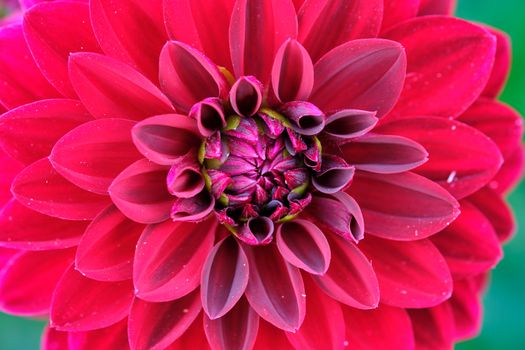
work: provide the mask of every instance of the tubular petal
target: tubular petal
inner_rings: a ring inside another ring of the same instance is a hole
[[[137,297],[146,301],[157,302],[175,300],[188,294],[199,286],[201,271],[208,255],[212,248],[217,224],[213,219],[196,224],[165,221],[163,224],[151,225],[146,228],[139,240],[136,251],[133,270],[134,276],[134,283]]]
[[[266,217],[255,217],[249,219],[247,223],[242,226],[237,235],[240,240],[247,244],[256,246],[259,245],[266,245],[270,244],[273,239],[274,227],[274,223],[270,218]]]
[[[177,198],[174,202],[171,211],[170,216],[173,221],[199,222],[205,219],[213,210],[215,203],[215,199],[205,189],[195,196],[190,198]]]
[[[348,186],[352,180],[355,172],[355,168],[346,163],[343,159],[336,156],[328,155],[324,155],[322,159],[322,165],[320,171],[312,179],[313,186],[319,191],[325,194],[332,194],[340,191]]]
[[[237,114],[247,117],[253,116],[259,109],[263,101],[263,85],[253,76],[243,76],[235,82],[230,91],[230,96],[229,96],[231,105]]]
[[[205,182],[201,173],[200,168],[196,160],[191,157],[185,157],[180,162],[176,162],[170,169],[168,173],[167,180],[168,191],[173,195],[180,198],[192,198],[202,191],[205,185]]]
[[[377,123],[376,113],[367,111],[345,109],[347,110],[342,110],[327,117],[324,133],[336,139],[349,139],[361,136],[373,129]]]
[[[311,103],[299,101],[296,101],[287,103],[282,106],[280,111],[289,119],[292,121],[292,128],[298,133],[304,135],[311,136],[319,134],[323,129],[325,125],[325,117],[324,113]]]
[[[127,318],[108,327],[96,330],[83,332],[69,332],[69,349],[81,350],[104,349],[112,349],[127,350],[129,349],[127,329],[128,322]],[[59,350],[68,349],[67,348],[59,348],[54,350]]]
[[[193,106],[189,112],[189,116],[196,120],[200,134],[205,137],[209,137],[222,128],[226,127],[226,117],[222,105],[222,100],[218,98],[207,98]]]

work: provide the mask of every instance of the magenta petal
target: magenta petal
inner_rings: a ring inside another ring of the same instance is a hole
[[[130,310],[128,331],[130,347],[137,350],[158,350],[167,348],[170,344],[178,338],[190,327],[192,323],[198,316],[201,310],[199,295],[199,291],[195,291],[177,300],[156,303],[144,301],[136,297]]]
[[[141,223],[149,224],[161,222],[169,218],[171,206],[173,205],[174,198],[168,191],[166,185],[166,176],[168,172],[168,167],[155,164],[146,159],[142,159],[132,164],[117,176],[109,188],[109,194],[113,202],[122,213],[132,220]]]
[[[69,332],[69,349],[81,350],[102,349],[106,348],[109,349],[129,349],[127,326],[128,328],[128,322],[127,318],[108,327],[103,328],[91,331],[79,332]],[[58,350],[67,349],[67,347],[61,347],[53,350]]]
[[[55,171],[48,159],[42,159],[25,168],[16,178],[13,182],[12,187],[12,191],[15,198],[21,203],[31,209],[46,215],[67,220],[88,220],[92,219],[103,209],[110,203],[108,196],[99,195],[83,190],[68,181]]]
[[[140,154],[135,148],[131,139],[131,130],[136,122],[130,120],[106,118],[85,123],[69,132],[56,143],[49,158],[54,168],[64,177],[79,187],[89,191],[101,194],[107,194],[107,190],[116,176],[129,165],[141,158]]]
[[[332,255],[330,266],[326,274],[322,276],[313,276],[316,282],[329,296],[346,305],[360,309],[373,309],[377,307],[379,302],[379,288],[377,278],[373,268],[368,259],[353,242],[346,241],[339,237],[332,235],[328,235],[327,237],[330,244]]]
[[[370,235],[360,243],[360,247],[374,263],[374,269],[378,277],[382,303],[403,308],[421,308],[434,306],[448,299],[452,293],[453,283],[448,266],[439,251],[428,239],[406,242],[401,242],[377,238]]]
[[[225,98],[227,91],[227,83],[225,78],[219,70],[217,66],[201,53],[189,46],[181,42],[173,41],[169,41],[162,50],[160,57],[160,83],[163,90],[173,103],[176,109],[186,114],[194,104],[206,98],[213,97],[218,97]]]
[[[253,75],[259,78],[265,85],[270,79],[274,56],[281,44],[290,37],[295,37],[297,33],[297,20],[294,6],[291,0],[270,0],[266,1],[246,0],[237,0],[233,9],[229,31],[230,50],[235,76]]]
[[[459,204],[447,191],[437,184],[421,176],[412,173],[388,174],[375,174],[357,171],[352,186],[346,191],[360,204],[366,224],[366,233],[389,239],[398,240],[415,240],[424,238],[436,233],[450,224],[459,214]]]
[[[13,199],[4,206],[0,213],[0,226],[3,228],[0,231],[0,246],[16,249],[33,250],[45,250],[71,247],[77,245],[89,222],[83,221],[79,221],[63,220],[44,215],[37,212],[24,206],[17,201]]]
[[[125,217],[116,207],[112,205],[98,215],[91,223],[84,234],[77,249],[76,255],[75,268],[88,278],[103,281],[120,281],[132,278],[132,263],[135,250],[136,244],[145,226],[134,222]]]
[[[209,318],[213,320],[222,317],[232,309],[241,298],[247,286],[249,274],[249,270],[248,261],[246,255],[234,238],[228,237],[216,245],[210,253],[203,268],[201,280],[201,297],[204,310]]]
[[[315,135],[322,131],[325,125],[325,114],[314,105],[308,102],[301,102],[295,101],[284,104],[279,111],[292,121],[292,128],[298,133],[304,135]]]
[[[397,42],[381,39],[364,39],[351,41],[333,49],[320,59],[314,66],[315,74],[315,82],[310,101],[327,113],[331,111],[336,111],[342,109],[359,109],[371,111],[377,111],[377,116],[381,117],[391,110],[400,95],[404,83],[406,68],[406,56],[403,47]]]
[[[121,62],[106,56],[93,53],[77,53],[69,55],[69,74],[71,82],[80,99],[93,116],[97,118],[122,118],[140,120],[150,116],[173,112],[173,109],[169,101],[156,86],[145,77],[131,67]]]
[[[175,162],[170,169],[167,176],[167,183],[168,191],[175,196],[181,198],[191,198],[193,197],[203,190],[205,185],[203,176],[201,173],[200,167],[193,155],[190,155],[179,159],[179,161]]]
[[[137,297],[147,301],[157,302],[174,300],[188,294],[199,286],[201,271],[208,255],[212,248],[215,232],[217,225],[214,219],[196,224],[178,222],[174,223],[169,221],[160,224],[147,226],[137,245],[133,269],[136,292]]]
[[[196,120],[201,135],[207,137],[211,136],[215,132],[225,127],[226,125],[226,117],[223,108],[221,99],[217,98],[208,98],[192,106],[189,116]]]
[[[247,117],[253,116],[259,109],[263,101],[263,85],[253,76],[243,76],[237,80],[230,90],[230,102],[232,107],[237,114]]]
[[[133,0],[93,0],[89,2],[90,8],[91,21],[96,37],[102,48],[107,55],[134,66],[152,81],[156,82],[158,78],[158,58],[162,47],[167,39],[163,23],[162,0],[151,0],[147,1]]]
[[[378,120],[375,112],[372,112],[360,110],[351,110],[347,109],[338,112],[327,117],[326,121],[326,125],[324,129],[324,133],[336,139],[349,139],[361,136],[374,128]]]
[[[416,168],[428,160],[428,153],[420,144],[407,138],[398,136],[382,135],[368,135],[341,145],[341,149],[347,162],[355,166],[357,169],[375,173],[387,174],[404,172]]]
[[[102,328],[112,325],[123,319],[127,316],[133,297],[133,286],[129,281],[115,282],[102,282],[93,280],[82,276],[81,273],[75,270],[71,267],[64,274],[58,284],[53,295],[50,314],[51,325],[58,330],[69,331],[84,331]]]
[[[247,298],[253,308],[261,317],[275,326],[287,331],[294,331],[300,328],[305,316],[305,294],[303,281],[299,269],[287,263],[281,256],[276,247],[270,246],[262,248],[244,246],[247,255],[250,267],[250,277],[246,291]]]
[[[94,35],[91,25],[88,4],[75,1],[60,1],[51,3],[45,2],[35,6],[24,13],[23,27],[25,36],[33,56],[42,73],[50,82],[59,91],[65,96],[75,98],[76,94],[69,80],[68,71],[68,59],[71,52],[85,51],[92,52],[99,52],[100,48]]]
[[[274,227],[274,223],[270,218],[261,216],[249,219],[246,223],[242,226],[236,236],[245,243],[251,245],[257,246],[258,245],[267,245],[271,243],[273,239]]]
[[[213,349],[220,350],[251,350],[256,340],[259,326],[259,317],[247,301],[243,297],[232,310],[223,317],[213,320],[209,319],[205,314],[204,319],[204,329],[209,343]]]
[[[295,221],[281,224],[277,230],[277,234],[276,238],[277,246],[283,258],[291,264],[313,274],[322,275],[327,271],[330,264],[331,256],[330,247],[326,238],[321,230],[311,222],[304,220],[293,220]]]
[[[274,94],[279,102],[302,101],[308,100],[314,84],[314,77],[313,64],[309,54],[303,46],[294,39],[288,39],[279,49],[276,54],[272,70],[272,86]]]
[[[173,221],[183,221],[198,222],[204,220],[213,210],[215,203],[214,197],[210,195],[206,189],[205,189],[195,196],[190,198],[177,198],[174,202],[171,211],[170,216]]]
[[[25,163],[30,163],[49,155],[53,146],[64,134],[78,126],[93,119],[78,100],[56,99],[39,101],[13,109],[3,115],[0,121],[0,144],[7,153],[13,157]]]
[[[322,166],[320,172],[315,175],[312,180],[313,186],[319,191],[323,193],[330,194],[338,192],[347,186],[351,182],[354,175],[355,169],[354,167],[349,165],[342,159],[336,156],[328,155],[324,155],[322,161]]]
[[[383,1],[379,0],[306,0],[298,12],[299,22],[299,40],[306,48],[315,62],[323,55],[335,47],[355,39],[363,38],[376,37],[381,26],[383,7]]]

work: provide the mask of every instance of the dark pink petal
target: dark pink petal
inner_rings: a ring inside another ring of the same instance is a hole
[[[306,213],[314,218],[315,222],[325,230],[333,232],[347,240],[356,242],[362,239],[364,235],[364,222],[362,213],[358,203],[354,199],[344,192],[340,192],[329,195],[327,194],[317,194],[312,197],[312,202],[306,208]]]
[[[205,314],[204,319],[204,329],[209,343],[213,349],[220,350],[251,350],[256,340],[259,326],[259,316],[256,311],[252,308],[245,298],[242,298],[233,309],[223,317],[213,320],[209,319]]]
[[[488,80],[493,65],[496,48],[496,41],[494,36],[484,29],[474,24],[460,19],[440,16],[416,18],[402,23],[385,34],[386,38],[399,42],[406,50],[408,61],[406,81],[400,99],[392,113],[396,117],[416,115],[432,115],[446,117],[456,117],[468,108],[482,92]]]
[[[263,85],[253,76],[243,76],[238,79],[232,87],[229,94],[230,102],[232,107],[237,114],[248,117],[253,116],[259,109],[263,101]]]
[[[343,109],[361,109],[371,111],[377,111],[377,118],[389,112],[396,102],[401,92],[405,78],[406,64],[406,57],[404,49],[399,43],[382,39],[363,39],[350,41],[330,51],[317,62],[314,67],[315,73],[315,82],[310,101],[320,108],[325,112],[336,111]]]
[[[205,188],[200,193],[193,197],[189,198],[178,198],[175,200],[171,209],[170,218],[175,221],[198,222],[204,220],[213,210],[215,204],[215,200]]]
[[[377,309],[365,311],[347,307],[343,307],[344,318],[346,325],[346,335],[349,344],[357,349],[364,350],[394,350],[405,349],[410,350],[414,349],[414,340],[413,327],[406,311],[403,309],[380,304]]]
[[[125,350],[129,349],[127,329],[128,321],[125,319],[108,327],[86,332],[69,332],[69,349],[81,350],[102,349],[120,349]],[[58,350],[63,350],[68,348],[59,348]]]
[[[1,247],[0,248],[0,273],[7,265],[9,261],[17,255],[17,254],[21,252],[18,250]]]
[[[31,163],[37,160],[48,156],[51,152],[52,147],[61,137],[69,131],[82,124],[93,119],[78,100],[57,99],[39,101],[13,109],[2,116],[0,120],[0,144],[7,153],[13,157],[25,163]]]
[[[297,33],[297,19],[294,6],[291,0],[270,0],[266,1],[248,0],[237,0],[233,9],[229,31],[230,51],[234,72],[237,77],[249,75],[254,75],[265,84],[270,80],[272,66],[275,54],[285,40],[295,37]]]
[[[221,99],[217,98],[208,98],[194,105],[189,112],[189,116],[197,121],[198,128],[201,135],[207,137],[211,136],[215,132],[225,127],[226,125],[226,117],[222,105],[223,103]]]
[[[128,166],[142,157],[133,144],[131,137],[131,130],[135,124],[133,120],[106,118],[82,124],[65,135],[55,144],[49,158],[54,168],[63,176],[77,186],[88,191],[103,194],[107,194],[108,189],[114,179]]]
[[[295,331],[300,328],[305,316],[305,294],[303,281],[299,269],[287,263],[281,256],[276,247],[272,246],[262,248],[243,246],[248,258],[250,269],[250,277],[246,291],[246,295],[252,307],[261,317],[275,326],[287,331]]]
[[[167,39],[163,23],[162,0],[151,0],[147,1],[133,0],[94,0],[89,2],[91,21],[96,37],[102,48],[107,55],[129,64],[140,71],[154,83],[158,78],[158,59],[160,51]]]
[[[345,342],[345,322],[340,304],[336,301],[322,292],[310,278],[305,279],[306,291],[307,312],[304,322],[296,333],[286,332],[286,336],[295,349],[314,350],[323,349],[342,350],[346,347]]]
[[[456,340],[461,339],[459,340],[469,339],[479,334],[482,324],[482,311],[481,296],[479,295],[474,281],[470,279],[465,279],[467,280],[455,281],[454,292],[451,298],[448,302],[450,304],[453,315],[454,330],[455,328],[454,336]]]
[[[511,44],[509,36],[505,33],[492,28],[488,28],[491,34],[495,35],[497,41],[495,61],[490,78],[482,94],[484,96],[495,98],[501,93],[510,73],[511,59],[512,54],[511,51]]]
[[[76,269],[89,278],[102,281],[120,281],[132,278],[132,265],[136,244],[145,226],[134,222],[125,217],[115,206],[112,205],[97,216],[91,223],[84,234],[77,249],[75,265]]]
[[[61,278],[53,295],[50,314],[50,324],[58,330],[69,331],[87,331],[107,327],[114,324],[123,319],[127,316],[133,297],[133,286],[129,281],[115,282],[102,282],[93,280],[85,277],[79,272],[70,267]]]
[[[279,328],[275,327],[269,323],[261,319],[259,323],[259,330],[257,334],[256,342],[253,350],[265,350],[269,349],[276,350],[289,350],[292,346],[285,335],[287,333]]]
[[[197,156],[196,149],[199,143],[197,124],[194,120],[182,115],[174,114],[167,114],[149,118],[135,125],[132,131],[133,142],[139,151],[146,157],[156,163],[166,165],[171,165],[178,159],[188,154],[193,148],[196,160]]]
[[[2,68],[0,71],[0,104],[9,109],[38,100],[60,96],[58,92],[53,88],[37,67],[25,40],[21,24],[15,24],[7,26],[0,27],[0,65]]]
[[[31,316],[46,314],[49,310],[52,295],[58,281],[64,272],[72,262],[74,254],[74,250],[69,249],[65,250],[56,250],[40,252],[23,252],[11,259],[7,265],[2,271],[0,278],[0,309],[4,312],[17,315]]]
[[[174,201],[174,197],[168,192],[166,184],[166,177],[169,167],[155,164],[146,159],[142,159],[132,164],[118,175],[112,183],[108,190],[113,202],[122,213],[132,220],[141,223],[149,224],[161,222],[169,218],[172,205]]]
[[[279,102],[304,101],[308,99],[313,88],[314,78],[313,64],[308,52],[299,42],[294,39],[288,39],[277,51],[272,70],[272,86],[274,94]]]
[[[207,257],[212,248],[217,225],[213,219],[196,224],[177,222],[175,223],[168,221],[161,224],[151,225],[144,231],[137,245],[133,269],[136,294],[139,298],[149,301],[169,301],[185,296],[199,286],[200,282],[201,272]]]
[[[209,254],[202,272],[201,283],[201,297],[204,310],[209,318],[213,320],[222,317],[233,308],[242,296],[248,283],[249,271],[248,261],[246,255],[234,238],[229,237],[218,243]]]
[[[338,112],[327,117],[324,133],[336,139],[348,139],[362,136],[375,127],[378,120],[375,112],[364,111],[360,110],[351,110],[347,109]]]
[[[366,224],[366,232],[384,238],[398,240],[415,240],[427,237],[441,230],[450,224],[459,214],[459,204],[447,191],[437,184],[421,176],[412,173],[388,174],[390,175],[368,173],[358,171],[355,176],[352,186],[346,191],[360,204]]]
[[[498,173],[489,185],[491,188],[496,189],[498,193],[505,194],[513,190],[513,189],[521,179],[522,175],[525,170],[525,148],[521,145],[514,149],[507,157],[503,165]]]
[[[261,216],[249,219],[240,229],[237,236],[240,240],[247,244],[256,246],[259,245],[267,245],[271,243],[273,239],[273,235],[275,227],[273,222],[270,218]]]
[[[384,0],[384,6],[382,27],[381,31],[383,32],[391,27],[395,25],[411,18],[416,17],[419,7],[421,0]]]
[[[2,164],[2,176],[0,176],[0,208],[4,206],[8,202],[13,198],[11,190],[13,180],[16,178],[16,177],[24,168],[23,164],[19,162],[12,158],[3,151],[0,145],[0,164]]]
[[[35,6],[25,12],[23,23],[24,34],[32,54],[43,75],[47,78],[52,85],[65,96],[75,98],[76,94],[69,80],[68,71],[68,60],[70,53],[80,51],[99,52],[100,48],[94,35],[90,20],[88,4],[75,1],[60,1],[56,2],[45,2]]]
[[[381,24],[383,9],[383,1],[377,0],[306,0],[298,12],[299,24],[299,40],[306,48],[315,62],[322,56],[333,48],[349,41],[357,39],[374,37],[378,34]]]
[[[330,266],[326,274],[322,276],[314,276],[315,280],[321,289],[323,289],[329,296],[342,303],[358,309],[373,309],[377,307],[379,302],[379,291],[378,280],[370,262],[355,244],[334,235],[326,235],[330,244],[332,255]]]
[[[319,191],[326,194],[332,194],[338,192],[346,187],[351,182],[355,172],[355,168],[344,161],[343,159],[336,156],[328,155],[324,155],[322,159],[322,166],[319,172],[315,174],[312,180],[313,186]]]
[[[69,74],[71,82],[80,99],[93,116],[97,118],[120,118],[140,120],[150,116],[173,112],[171,104],[167,98],[152,82],[128,65],[109,57],[93,53],[76,53],[69,56]]]
[[[0,213],[0,228],[0,246],[16,249],[33,250],[45,250],[71,247],[77,245],[89,222],[83,221],[77,221],[63,220],[44,215],[26,207],[13,199],[4,206]]]
[[[93,218],[103,209],[109,204],[109,197],[98,195],[81,189],[65,179],[54,169],[48,159],[42,159],[25,168],[16,178],[13,182],[12,191],[15,198],[21,203],[31,209],[46,215],[67,220],[89,220]]]
[[[205,185],[203,176],[201,173],[200,166],[197,161],[197,160],[193,154],[188,154],[190,155],[181,158],[172,165],[167,176],[167,187],[169,192],[173,195],[180,198],[192,198],[202,191]]]
[[[348,163],[354,165],[357,169],[375,173],[385,174],[398,173],[416,168],[428,160],[428,153],[421,145],[407,138],[393,135],[368,135],[351,141],[341,146],[342,151],[345,159]]]
[[[227,82],[217,66],[201,53],[190,46],[178,41],[169,41],[163,48],[160,57],[160,83],[163,90],[173,103],[176,109],[186,114],[194,104],[206,98],[213,97],[218,97],[225,98],[227,91]]]
[[[322,131],[325,125],[325,114],[314,105],[308,102],[298,101],[295,101],[284,104],[279,111],[290,120],[292,121],[292,128],[298,133],[304,135],[315,135]]]
[[[179,337],[169,346],[165,350],[185,350],[195,348],[193,349],[206,350],[211,350],[207,339],[204,331],[202,315],[199,315],[186,331]]]
[[[488,183],[498,171],[503,161],[501,154],[496,144],[481,132],[462,123],[446,118],[430,117],[424,118],[412,118],[393,122],[380,129],[381,133],[401,135],[421,144],[429,154],[429,161],[418,168],[416,172],[438,183],[446,189],[457,198],[462,198],[473,193]]]
[[[68,338],[69,332],[61,332],[47,326],[44,330],[41,341],[41,348],[44,350],[59,350],[68,349]]]
[[[291,264],[313,274],[322,275],[327,271],[330,264],[331,256],[330,247],[326,238],[321,230],[311,222],[304,220],[294,220],[294,221],[281,224],[277,231],[277,246],[283,258]]]
[[[454,321],[450,306],[449,306],[447,302],[432,308],[416,309],[412,309],[408,311],[412,322],[417,349],[439,350],[444,349],[452,349],[454,342]]]
[[[227,41],[231,15],[235,0],[217,0],[213,1],[205,0],[164,0],[164,16],[166,28],[171,39],[178,40],[190,45],[208,56],[217,64],[230,69],[231,65],[229,46]]]
[[[417,16],[440,15],[451,15],[455,8],[456,4],[456,0],[421,0],[420,8]]]
[[[156,303],[143,301],[138,298],[135,299],[131,308],[129,318],[129,326],[128,328],[130,347],[135,350],[159,350],[164,349],[183,334],[197,317],[201,310],[199,295],[197,290],[192,293],[182,298],[172,301]]]
[[[456,278],[461,278],[467,276],[473,276],[489,270],[495,266],[502,257],[503,253],[496,233],[489,220],[474,206],[467,201],[461,201],[461,213],[455,221],[448,227],[431,238],[433,242],[443,255],[451,271],[452,275]]]
[[[413,308],[432,307],[448,299],[452,292],[452,278],[445,260],[438,250],[428,239],[406,242],[400,242],[378,238],[369,235],[360,243],[360,247],[373,262],[379,283],[381,298],[381,302],[393,306],[405,308]]]

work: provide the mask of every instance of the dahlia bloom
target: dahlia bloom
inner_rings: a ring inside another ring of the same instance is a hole
[[[0,193],[0,309],[11,314],[50,318],[41,344],[44,349],[450,349],[456,341],[474,336],[479,330],[481,315],[480,299],[490,270],[502,258],[501,244],[513,234],[513,219],[504,197],[521,176],[523,160],[521,116],[497,100],[510,68],[509,38],[495,30],[449,16],[454,2],[446,0],[150,0],[63,0],[28,4],[21,20],[0,28],[0,109],[1,182]]]

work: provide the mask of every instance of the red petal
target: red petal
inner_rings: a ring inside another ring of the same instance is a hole
[[[256,342],[253,350],[266,350],[270,349],[275,350],[290,350],[292,346],[287,339],[288,338],[284,335],[288,333],[280,329],[261,319],[259,323],[259,330],[257,336]]]
[[[351,346],[361,350],[375,350],[379,349],[384,350],[414,349],[414,336],[411,323],[407,313],[404,309],[391,307],[381,303],[377,309],[364,311],[346,307],[343,308],[346,325],[348,342]]]
[[[78,221],[62,220],[41,214],[24,206],[17,201],[13,199],[6,205],[0,213],[0,241],[1,246],[17,249],[32,250],[45,250],[71,247],[77,245],[88,224],[86,221]]]
[[[115,282],[102,282],[89,279],[83,276],[71,266],[62,277],[57,286],[53,296],[50,314],[51,325],[58,330],[69,331],[84,331],[97,329],[107,327],[116,323],[124,318],[128,314],[133,296],[133,287],[129,281]]]
[[[468,200],[488,218],[496,232],[501,242],[504,242],[511,238],[516,230],[515,220],[511,209],[502,196],[491,189],[486,187],[478,192],[468,198]]]
[[[306,220],[295,220],[292,222],[284,223],[278,227],[277,234],[277,246],[283,258],[291,264],[308,272],[313,274],[322,275],[326,273],[330,264],[331,254],[329,243],[321,230],[312,223]]]
[[[216,65],[200,52],[181,42],[175,41],[169,41],[163,48],[160,57],[160,83],[163,90],[171,100],[176,108],[183,113],[187,113],[194,104],[206,98],[215,97],[225,98],[228,88],[227,83],[225,78]]]
[[[493,35],[475,24],[459,19],[448,17],[435,16],[417,18],[404,22],[385,34],[387,38],[399,42],[406,50],[408,60],[407,75],[403,92],[392,114],[396,116],[425,115],[431,115],[447,117],[456,117],[464,111],[479,97],[487,82],[493,65],[496,46],[496,41]]]
[[[147,227],[137,244],[133,271],[136,294],[139,298],[149,301],[171,301],[186,295],[199,286],[201,274],[204,264],[212,248],[217,225],[213,219],[196,224],[190,223],[175,223],[168,221],[164,223]]]
[[[2,174],[0,177],[0,208],[2,208],[6,203],[12,199],[12,195],[11,191],[12,183],[16,176],[24,169],[23,165],[9,156],[3,152],[1,145],[0,147],[0,164],[2,164]]]
[[[135,148],[131,139],[131,130],[136,122],[129,120],[108,118],[88,122],[74,129],[61,138],[55,145],[49,158],[55,169],[64,177],[79,187],[89,191],[101,194],[107,194],[108,189],[115,177],[129,165],[141,158],[140,154]]]
[[[68,60],[70,53],[80,51],[99,52],[100,48],[94,35],[90,20],[88,4],[75,1],[61,1],[49,3],[45,2],[37,5],[25,12],[23,23],[24,34],[32,54],[43,75],[47,78],[52,85],[65,96],[75,98],[76,94],[69,80],[68,71]]]
[[[213,349],[222,350],[248,350],[252,349],[256,340],[259,324],[259,316],[243,297],[232,310],[223,317],[213,320],[209,319],[205,314],[204,319],[204,328],[209,343]]]
[[[423,309],[413,309],[408,311],[413,325],[417,349],[439,350],[446,349],[452,349],[454,344],[453,334],[454,330],[454,320],[448,303],[444,303],[436,307]]]
[[[166,27],[171,39],[182,41],[188,44],[204,53],[216,63],[229,69],[231,66],[229,47],[227,41],[231,15],[235,0],[215,0],[210,2],[209,0],[164,0],[164,14]]]
[[[249,0],[237,0],[233,10],[229,32],[230,52],[236,77],[254,75],[266,85],[270,78],[272,66],[275,54],[283,42],[291,37],[295,37],[297,33],[297,20],[294,6],[291,0],[269,0],[265,1]]]
[[[93,218],[103,209],[109,204],[109,198],[82,190],[68,181],[55,171],[48,159],[42,159],[25,168],[16,178],[13,182],[12,191],[15,198],[21,203],[31,209],[46,215],[68,220],[89,220]]]
[[[387,124],[384,128],[380,129],[382,133],[395,134],[407,137],[421,144],[429,154],[429,161],[417,169],[416,172],[438,183],[457,198],[462,198],[471,194],[485,185],[492,179],[499,169],[503,160],[497,145],[481,132],[460,122],[444,118],[429,117],[427,118],[412,118]]]
[[[419,8],[418,16],[439,15],[451,15],[455,8],[456,4],[456,0],[421,0],[420,10]]]
[[[375,117],[376,113],[367,111],[357,110],[350,110],[343,110],[331,115],[326,118],[326,124],[323,130],[325,134],[337,139],[349,139],[361,136],[374,128],[378,121],[379,120]]]
[[[482,312],[481,297],[477,292],[476,286],[473,280],[462,280],[460,281],[455,281],[454,292],[451,299],[447,302],[450,304],[453,315],[455,330],[455,339],[468,339],[474,337],[479,334],[482,324]]]
[[[132,131],[133,142],[137,148],[145,157],[158,164],[171,165],[177,160],[189,153],[193,149],[194,151],[199,143],[197,123],[186,116],[174,114],[162,115],[149,118],[137,124]],[[195,150],[195,159],[197,159],[197,154]]]
[[[428,153],[421,145],[405,137],[367,134],[368,135],[342,145],[341,149],[344,155],[345,160],[350,164],[354,165],[357,169],[371,172],[384,174],[397,173],[410,170],[419,166],[428,160]]]
[[[69,131],[82,124],[93,119],[78,100],[55,99],[39,101],[13,109],[2,116],[0,120],[0,143],[9,155],[25,163],[31,163],[37,160],[48,156],[51,152],[53,145],[65,134]]]
[[[395,25],[411,18],[416,17],[419,7],[421,0],[385,0],[384,3],[383,20],[382,27],[381,31],[383,32],[388,29]]]
[[[381,295],[381,302],[393,306],[405,308],[413,308],[432,307],[448,299],[452,292],[452,278],[448,267],[443,257],[435,246],[427,239],[408,242],[400,242],[382,239],[371,236],[367,236],[360,244],[360,247],[374,263],[374,269],[378,276]]]
[[[124,215],[137,222],[148,224],[161,222],[168,219],[170,215],[170,211],[175,198],[168,193],[166,183],[166,178],[169,167],[155,164],[146,159],[142,159],[132,164],[117,176],[109,188],[109,194],[113,202]]]
[[[17,315],[39,315],[46,314],[49,310],[52,294],[59,279],[72,262],[74,254],[74,250],[69,249],[65,250],[59,250],[39,252],[23,252],[14,257],[2,271],[0,278],[0,309],[4,312]]]
[[[164,349],[183,334],[190,326],[200,313],[201,307],[199,296],[199,290],[194,292],[182,298],[173,301],[158,303],[154,303],[143,301],[136,297],[130,310],[129,321],[129,340],[131,348],[135,350],[159,350]]]
[[[188,329],[174,342],[165,349],[168,350],[186,350],[190,349],[209,350],[211,349],[205,334],[204,331],[202,316],[200,314]]]
[[[44,77],[36,65],[27,45],[23,33],[21,24],[15,24],[7,26],[0,27],[0,65],[2,68],[0,71],[0,104],[10,109],[41,99],[58,97],[59,93],[54,89]]]
[[[107,55],[129,64],[140,71],[152,81],[156,82],[158,78],[158,59],[160,51],[167,39],[163,24],[162,0],[152,0],[146,1],[134,0],[130,1],[124,0],[92,0],[90,6],[91,22],[99,43]]]
[[[277,327],[287,331],[296,331],[303,322],[305,314],[305,298],[303,281],[299,270],[295,267],[287,263],[280,255],[276,247],[270,246],[263,248],[244,246],[248,259],[250,268],[250,277],[246,291],[247,298],[254,310],[263,318]]]
[[[495,60],[491,75],[482,95],[493,98],[497,97],[501,92],[509,76],[511,64],[511,44],[509,36],[505,33],[492,28],[487,28],[491,34],[495,35],[497,42]]]
[[[461,202],[461,213],[458,217],[451,225],[441,232],[431,237],[432,241],[443,255],[454,277],[459,278],[467,276],[473,276],[487,271],[495,266],[502,257],[503,253],[496,233],[489,220],[474,206],[466,201]]]
[[[363,39],[348,42],[330,51],[314,65],[315,75],[315,82],[310,101],[326,112],[343,109],[360,109],[372,111],[377,111],[377,116],[380,117],[387,113],[395,104],[401,92],[405,76],[406,64],[406,57],[403,47],[396,42],[380,39]]]
[[[342,303],[355,308],[364,309],[371,309],[376,308],[379,302],[379,287],[375,272],[371,264],[367,258],[353,242],[349,242],[333,235],[327,235],[329,241],[332,253],[332,258],[330,266],[327,272],[324,276],[314,276],[315,280],[319,286],[331,297]]]
[[[68,343],[68,338],[69,332],[61,332],[56,330],[52,328],[46,327],[42,336],[41,345],[42,350],[61,350],[68,349],[69,344]]]
[[[173,109],[169,101],[156,86],[145,77],[131,67],[107,56],[91,53],[76,53],[69,56],[69,73],[71,82],[75,90],[86,107],[96,118],[123,118],[140,120],[149,116],[172,112]]]
[[[459,215],[459,204],[447,191],[435,183],[421,176],[411,173],[390,174],[388,175],[356,172],[352,186],[347,191],[359,204],[363,213],[367,233],[389,239],[402,240],[414,240],[427,237],[443,229]]]
[[[248,282],[249,272],[248,261],[246,255],[239,245],[236,240],[230,237],[218,243],[209,254],[202,272],[201,283],[201,295],[203,307],[208,317],[213,320],[221,317],[231,310],[243,295]]]
[[[287,332],[285,333],[289,341],[296,349],[307,350],[315,350],[324,349],[341,350],[345,348],[345,322],[341,308],[339,303],[322,292],[310,278],[305,279],[306,289],[307,312],[304,322],[296,333]]]
[[[315,62],[322,56],[333,48],[352,40],[363,38],[370,38],[378,35],[381,24],[383,9],[383,1],[379,0],[306,0],[298,12],[299,24],[299,40],[306,48]]]
[[[102,281],[120,281],[132,278],[132,265],[136,244],[145,226],[134,222],[126,218],[115,206],[111,205],[94,219],[84,234],[80,243],[77,249],[75,265],[76,269],[89,278]]]
[[[489,187],[496,190],[501,194],[505,194],[513,190],[516,184],[520,181],[525,169],[525,148],[521,145],[515,148],[506,159],[500,170],[493,180],[490,182]]]
[[[114,349],[125,350],[129,349],[127,329],[127,319],[125,319],[108,327],[97,330],[84,332],[69,332],[69,349],[81,350],[104,349]],[[57,350],[63,350],[68,348],[58,348]]]

